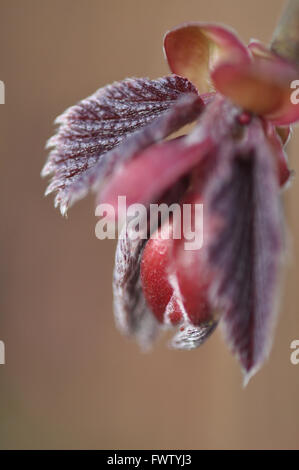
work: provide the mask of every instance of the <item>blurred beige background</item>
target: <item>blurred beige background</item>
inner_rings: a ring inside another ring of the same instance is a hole
[[[46,156],[44,144],[53,131],[52,120],[67,107],[109,82],[129,76],[147,76],[154,78],[167,73],[161,47],[164,31],[186,20],[217,21],[232,25],[246,42],[252,36],[268,42],[283,5],[283,0],[87,0],[0,0],[0,79],[6,83],[6,104],[0,106],[1,194],[0,337],[6,344],[6,366],[0,365],[0,448],[97,448],[162,449],[299,448],[299,367],[290,364],[290,341],[299,338],[299,263],[299,219],[298,215],[299,181],[295,178],[291,189],[285,195],[286,214],[292,237],[292,249],[286,276],[276,337],[269,361],[244,391],[239,366],[228,351],[219,331],[200,349],[192,352],[172,352],[161,340],[151,354],[142,354],[134,343],[121,336],[113,325],[111,281],[115,243],[95,239],[94,197],[90,197],[74,206],[66,221],[53,206],[53,197],[43,198],[46,183],[38,176]],[[292,167],[298,171],[299,130],[295,130],[289,153]]]

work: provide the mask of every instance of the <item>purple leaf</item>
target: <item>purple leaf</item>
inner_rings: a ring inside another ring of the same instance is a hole
[[[124,227],[117,246],[113,279],[114,309],[115,320],[117,325],[121,332],[127,335],[134,335],[142,347],[146,348],[151,345],[157,334],[158,328],[158,323],[146,304],[141,285],[140,276],[140,262],[142,254],[146,241],[141,239],[134,240],[131,234]]]
[[[206,190],[207,203],[218,228],[209,249],[209,256],[211,265],[215,271],[215,275],[210,294],[213,305],[223,312],[222,321],[227,340],[241,362],[245,375],[245,383],[258,370],[266,358],[270,348],[276,316],[276,293],[282,249],[282,221],[279,203],[279,189],[274,157],[259,120],[253,119],[241,139],[222,142],[218,157],[218,163],[212,174]]]
[[[48,142],[48,147],[53,147],[49,155],[48,160],[42,172],[43,176],[54,174],[45,194],[56,192],[55,206],[60,205],[61,212],[65,213],[71,204],[85,195],[92,185],[98,186],[104,176],[111,171],[121,158],[128,158],[138,151],[155,142],[159,141],[186,124],[193,121],[200,113],[204,106],[194,86],[186,79],[176,76],[169,76],[157,80],[141,79],[130,79],[101,88],[91,96],[65,111],[56,121],[60,126],[57,132]]]

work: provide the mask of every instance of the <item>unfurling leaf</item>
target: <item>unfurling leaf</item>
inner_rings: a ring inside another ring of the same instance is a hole
[[[123,158],[127,158],[151,144],[164,138],[184,125],[194,120],[200,113],[204,106],[203,102],[199,97],[194,86],[186,79],[176,76],[169,76],[157,80],[139,79],[129,79],[100,89],[95,93],[64,112],[56,121],[60,126],[57,132],[48,142],[48,147],[53,147],[42,173],[43,176],[54,174],[45,194],[57,192],[55,204],[60,206],[61,212],[65,213],[71,204],[85,195],[91,187],[97,183]]]
[[[117,326],[125,335],[135,335],[141,346],[148,347],[154,339],[157,333],[157,322],[147,305],[142,290],[140,279],[140,261],[146,240],[140,239],[134,239],[132,232],[128,232],[124,226],[117,246],[113,279],[114,307],[114,313]]]
[[[214,171],[207,189],[209,209],[213,217],[217,221],[218,231],[210,248],[210,262],[215,272],[214,281],[211,288],[212,302],[223,312],[222,321],[227,340],[238,357],[245,372],[245,382],[261,366],[267,356],[270,347],[276,316],[275,302],[277,285],[279,278],[279,268],[282,251],[282,222],[279,201],[279,184],[275,164],[270,146],[266,139],[260,121],[254,121],[248,129],[248,137],[244,138],[241,145],[229,148],[228,144],[227,154],[223,153],[226,147],[223,143],[219,155],[219,167],[223,174]],[[229,159],[230,163],[224,168],[221,159]]]

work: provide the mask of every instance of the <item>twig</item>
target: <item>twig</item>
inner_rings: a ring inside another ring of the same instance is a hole
[[[274,52],[292,62],[294,62],[299,66],[299,0],[289,0],[285,8],[280,20],[274,33],[273,38],[271,44],[271,48]]]

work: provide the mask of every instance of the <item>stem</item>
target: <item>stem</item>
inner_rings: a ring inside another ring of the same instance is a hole
[[[280,56],[290,61],[299,65],[299,0],[289,0],[285,8],[275,31],[274,32],[271,44],[271,49]]]

